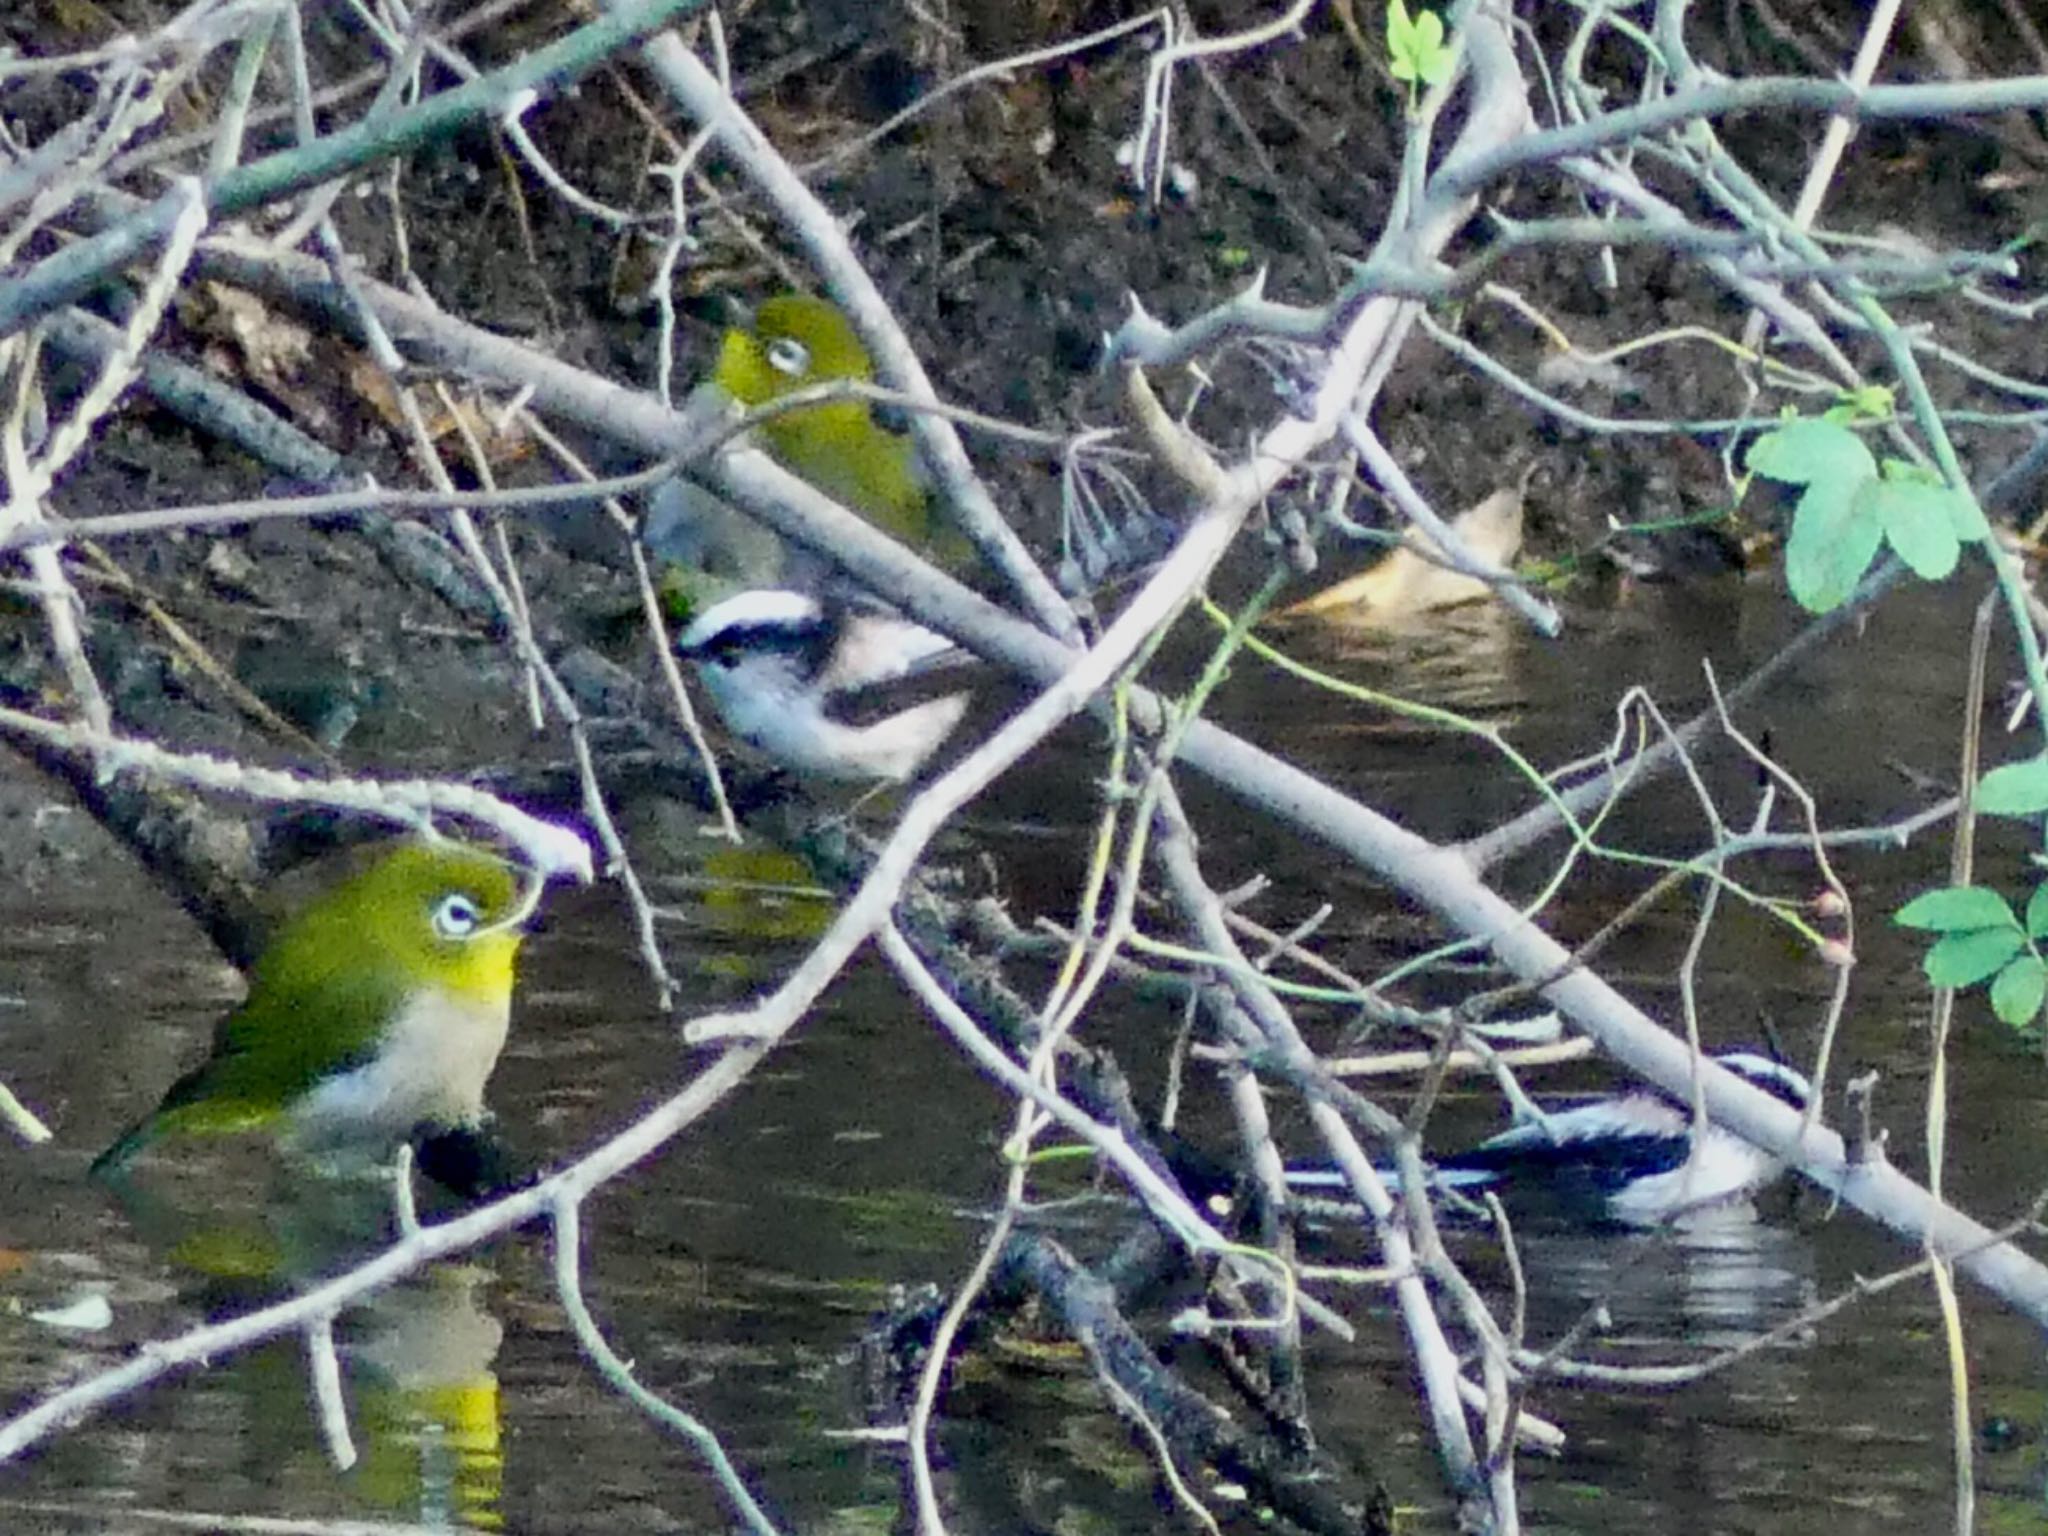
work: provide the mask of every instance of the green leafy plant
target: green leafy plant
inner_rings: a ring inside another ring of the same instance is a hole
[[[1922,963],[1925,976],[1936,987],[1964,989],[1989,981],[1989,999],[1996,1017],[2014,1028],[2026,1028],[2041,1016],[2048,993],[2048,958],[2042,954],[2043,939],[2048,939],[2048,879],[2042,879],[2030,895],[2023,915],[2016,915],[2004,894],[1986,887],[1947,887],[1923,892],[1894,914],[1898,924],[1939,934]],[[1972,803],[1979,814],[2034,821],[2048,811],[2048,753],[1995,768],[1978,781]],[[2048,868],[2048,855],[2033,854],[2034,864]]]
[[[1414,89],[1418,85],[1433,86],[1448,78],[1453,62],[1453,51],[1448,43],[1441,18],[1434,12],[1424,9],[1411,16],[1403,0],[1389,0],[1387,18],[1387,38],[1391,72],[1395,79],[1409,84],[1412,109]]]
[[[1974,500],[1917,465],[1898,459],[1877,460],[1847,423],[1870,415],[1873,405],[1888,409],[1889,393],[1875,388],[1858,392],[1819,418],[1793,418],[1757,439],[1747,454],[1747,469],[1769,479],[1802,487],[1786,546],[1786,576],[1792,595],[1810,611],[1823,614],[1845,601],[1886,543],[1922,579],[1941,580],[1955,569],[1962,544],[1987,539],[1990,530]]]
[[[1887,385],[1868,383],[1841,392],[1835,404],[1822,413],[1822,419],[1852,426],[1858,421],[1884,421],[1890,419],[1894,411],[1894,393]]]
[[[2030,818],[2048,811],[2048,757],[2037,757],[2004,765],[1985,775],[1978,785],[1974,798],[1975,808],[1982,814]]]
[[[1924,892],[1901,908],[1894,919],[1900,924],[1940,934],[1923,961],[1923,972],[1934,987],[1965,989],[1989,980],[1989,998],[1996,1017],[2014,1028],[2025,1028],[2037,1018],[2048,995],[2048,964],[2037,946],[2048,933],[2048,881],[2032,892],[2023,922],[2000,892],[1982,887],[1950,887]]]

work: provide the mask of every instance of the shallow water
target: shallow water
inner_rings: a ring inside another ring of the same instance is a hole
[[[643,1381],[704,1417],[787,1529],[873,1531],[894,1525],[904,1482],[893,1450],[848,1438],[868,1425],[868,1382],[851,1346],[896,1285],[956,1280],[969,1262],[1000,1184],[1005,1107],[884,975],[865,962],[734,1100],[589,1205],[585,1281],[597,1319]],[[731,1522],[693,1455],[601,1385],[579,1354],[555,1299],[544,1237],[520,1233],[341,1322],[358,1468],[334,1472],[312,1422],[298,1346],[277,1345],[162,1383],[0,1472],[0,1530],[149,1531],[163,1516],[270,1516],[538,1532],[721,1530]],[[8,787],[10,877],[0,889],[0,1074],[58,1128],[51,1148],[0,1152],[0,1397],[10,1404],[117,1359],[136,1343],[266,1294],[278,1274],[316,1275],[361,1244],[332,1202],[282,1199],[262,1158],[215,1151],[151,1173],[156,1208],[122,1208],[82,1178],[86,1158],[192,1060],[235,984],[174,910],[63,816],[30,823],[35,790]],[[1707,1380],[1650,1394],[1539,1386],[1529,1403],[1571,1435],[1564,1457],[1521,1462],[1525,1515],[1538,1531],[1920,1531],[1948,1520],[1949,1405],[1945,1359],[1925,1283],[1880,1294]],[[1731,682],[1793,627],[1784,600],[1766,585],[1642,592],[1572,618],[1569,646],[1548,646],[1484,613],[1461,614],[1404,637],[1289,642],[1349,679],[1483,717],[1546,765],[1604,742],[1615,696],[1642,681],[1678,719],[1702,701],[1701,653]],[[1521,1234],[1531,1341],[1552,1341],[1594,1303],[1604,1311],[1580,1353],[1615,1363],[1679,1361],[1736,1341],[1913,1257],[1855,1215],[1788,1198],[1675,1246],[1537,1224]],[[614,902],[599,895],[559,899],[527,962],[515,1035],[492,1095],[513,1138],[544,1155],[570,1154],[685,1080],[693,1060],[652,1005]],[[1951,776],[1967,593],[1908,593],[1749,716],[1842,824],[1877,819],[1920,803],[1893,763]],[[1143,1460],[1072,1358],[993,1350],[955,1372],[945,1486],[962,1531],[1154,1526],[1160,1520]],[[1243,659],[1214,711],[1436,837],[1469,836],[1531,799],[1489,749],[1329,699]],[[1918,1166],[1924,1001],[1914,945],[1889,930],[1886,914],[1945,865],[1938,835],[1899,855],[1845,854],[1840,865],[1858,904],[1860,967],[1834,1080],[1875,1067],[1895,1160]],[[1338,1292],[1360,1340],[1315,1339],[1311,1383],[1324,1447],[1377,1470],[1416,1530],[1453,1526],[1388,1305],[1371,1292]],[[2048,1157],[2048,1070],[1970,998],[1958,1010],[1950,1192],[1993,1222],[2022,1207]],[[636,843],[675,917],[663,937],[694,1012],[744,1000],[792,960],[822,910],[786,890],[756,903],[690,870],[690,843],[671,826]],[[1202,852],[1219,887],[1265,870],[1278,887],[1259,915],[1280,925],[1328,899],[1331,958],[1373,975],[1430,942],[1427,924],[1316,852],[1212,815]],[[1774,1028],[1795,1060],[1809,1055],[1830,977],[1777,928],[1731,905],[1709,944],[1701,994],[1711,1043],[1751,1042]],[[1978,1458],[1986,1528],[2043,1519],[2041,1338],[1964,1284],[1976,1417],[2011,1420],[2020,1443]],[[1668,1022],[1692,907],[1664,904],[1605,957],[1609,976]],[[1033,792],[986,807],[979,823],[1089,815],[1077,757],[1035,765]],[[1609,839],[1680,853],[1701,837],[1699,813],[1669,788],[1626,808]],[[1036,836],[999,867],[1019,916],[1045,909],[1070,842]],[[1639,878],[1593,865],[1551,921],[1562,937],[1591,932]],[[1147,1093],[1156,1093],[1165,1021],[1136,1008],[1100,1022]],[[1457,1083],[1432,1126],[1445,1145],[1498,1127],[1491,1090]],[[26,1317],[95,1289],[113,1302],[111,1329],[69,1334]],[[1774,895],[1810,892],[1810,869],[1786,858],[1744,872]],[[1489,1238],[1454,1238],[1492,1295],[1509,1283]],[[1984,877],[2017,882],[2018,844],[1991,828]],[[1546,845],[1509,872],[1516,890],[1532,890],[1559,851]],[[1084,1250],[1116,1217],[1095,1206],[1069,1218]],[[1582,1066],[1536,1080],[1567,1094],[1605,1080]],[[1744,817],[1748,769],[1709,769]]]

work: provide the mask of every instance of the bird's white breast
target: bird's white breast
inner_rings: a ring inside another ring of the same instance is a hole
[[[374,1061],[321,1082],[291,1108],[289,1141],[295,1150],[316,1152],[354,1144],[396,1143],[424,1122],[453,1128],[481,1120],[485,1086],[505,1043],[509,1024],[509,999],[483,1003],[435,988],[419,990],[384,1031]]]
[[[907,780],[957,726],[970,702],[964,693],[932,699],[866,725],[851,725],[828,715],[818,691],[805,685],[784,658],[750,658],[734,670],[708,669],[702,678],[729,730],[790,769],[824,778]]]
[[[1676,1217],[1681,1225],[1729,1207],[1747,1209],[1741,1203],[1774,1175],[1779,1164],[1771,1155],[1721,1127],[1709,1123],[1689,1160],[1671,1170],[1638,1178],[1608,1197],[1609,1213],[1618,1221],[1632,1225],[1651,1226]]]

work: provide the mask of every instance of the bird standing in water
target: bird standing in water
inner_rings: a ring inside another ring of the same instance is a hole
[[[1628,1226],[1654,1226],[1710,1209],[1737,1207],[1781,1171],[1780,1159],[1710,1120],[1701,1129],[1696,1152],[1690,1107],[1657,1089],[1639,1087],[1544,1115],[1543,1121],[1518,1125],[1465,1150],[1434,1161],[1435,1182],[1449,1189],[1480,1189],[1513,1186],[1608,1221]],[[1803,1112],[1813,1096],[1811,1081],[1791,1066],[1754,1052],[1729,1050],[1711,1057],[1721,1068]],[[1328,1188],[1342,1181],[1326,1169],[1289,1170],[1288,1183],[1298,1188]]]
[[[272,1130],[288,1152],[318,1158],[353,1154],[381,1158],[418,1133],[467,1130],[485,1120],[484,1089],[506,1039],[517,952],[542,885],[484,849],[440,839],[400,843],[313,901],[279,931],[251,970],[247,999],[219,1024],[208,1059],[173,1085],[159,1106],[107,1149],[92,1166],[96,1176],[116,1174],[139,1152],[169,1134]]]

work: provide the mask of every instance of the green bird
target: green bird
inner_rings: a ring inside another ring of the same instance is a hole
[[[793,473],[901,542],[957,572],[973,560],[972,547],[953,529],[935,526],[912,439],[879,423],[868,401],[854,398],[801,407],[766,419],[753,432],[760,447]],[[824,574],[810,555],[789,549],[779,536],[680,477],[656,492],[645,528],[648,545],[680,570],[668,583],[676,618],[686,618],[743,587],[819,590]],[[803,389],[837,381],[873,382],[873,362],[846,316],[824,299],[787,292],[763,302],[751,325],[726,331],[712,375],[693,398],[693,409],[757,408]]]
[[[927,499],[910,438],[879,425],[867,400],[854,398],[816,404],[769,418],[757,429],[767,451],[792,472],[912,547],[926,543],[931,528]],[[819,298],[789,292],[763,302],[751,328],[726,331],[712,379],[732,400],[749,409],[769,404],[799,390],[840,381],[873,382],[873,363],[851,324],[835,306]]]
[[[486,850],[440,839],[400,843],[313,901],[282,928],[251,969],[247,999],[220,1022],[208,1060],[173,1084],[159,1106],[118,1139],[92,1164],[95,1176],[114,1173],[163,1135],[271,1130],[291,1153],[320,1158],[353,1152],[382,1157],[423,1127],[455,1131],[483,1123],[483,1091],[507,1037],[516,956],[540,888]]]

